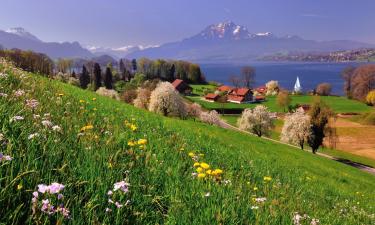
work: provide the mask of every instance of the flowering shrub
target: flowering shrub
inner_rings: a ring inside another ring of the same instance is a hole
[[[61,193],[66,186],[56,182],[49,185],[41,184],[38,185],[38,191],[33,192],[32,203],[32,207],[33,215],[37,215],[39,213],[46,214],[50,216],[52,215],[59,214],[66,218],[70,218],[70,210],[65,207],[63,203],[64,195]]]
[[[120,98],[118,92],[112,89],[107,89],[103,87],[101,87],[95,92],[98,94],[104,96],[109,97],[113,99],[120,100]]]
[[[298,111],[292,114],[289,114],[286,116],[281,135],[281,141],[296,144],[300,146],[302,150],[304,146],[304,144],[308,139],[311,134],[311,130],[310,117],[302,112]]]
[[[211,125],[220,125],[221,123],[221,121],[218,113],[214,110],[213,110],[209,112],[201,112],[200,115],[200,120],[205,123],[207,123]]]
[[[257,136],[268,135],[270,130],[273,126],[273,122],[272,115],[265,106],[261,105],[257,105],[254,109],[245,109],[242,114],[239,120],[238,121],[239,128],[243,130],[247,130],[257,135]]]

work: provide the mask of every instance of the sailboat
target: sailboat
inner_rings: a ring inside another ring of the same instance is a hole
[[[301,92],[302,88],[300,84],[299,78],[298,75],[294,86],[294,92],[296,93]]]

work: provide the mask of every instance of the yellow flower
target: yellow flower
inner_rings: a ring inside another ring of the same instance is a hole
[[[92,101],[96,101],[96,98],[92,98]]]
[[[258,189],[256,186],[252,189],[255,191],[259,190]]]
[[[113,168],[113,166],[111,162],[108,163],[108,168],[111,169]]]
[[[200,165],[200,163],[196,162],[194,163],[194,167],[199,167]]]
[[[202,157],[205,155],[201,153],[200,152],[199,156]]]
[[[17,190],[21,190],[23,187],[23,185],[21,183],[17,185]]]
[[[143,145],[147,144],[147,140],[145,139],[139,139],[138,141],[138,145]]]
[[[203,168],[199,167],[195,170],[199,173],[202,173],[203,172]]]
[[[207,170],[206,173],[207,175],[211,175],[212,174],[212,170]]]
[[[210,167],[209,164],[203,162],[199,164],[201,165],[200,166],[204,169],[208,169]]]
[[[221,175],[223,172],[223,170],[219,169],[215,169],[212,173],[212,175],[216,176],[217,175]]]
[[[65,95],[63,93],[59,93],[58,96],[61,97]]]
[[[89,125],[82,127],[80,131],[82,132],[93,129],[93,125]]]
[[[133,124],[131,124],[130,127],[131,130],[133,131],[137,130],[137,127]]]
[[[97,108],[93,108],[93,111],[97,111]]]
[[[80,103],[84,103],[86,101],[82,100],[79,100]]]
[[[205,178],[206,176],[207,175],[203,173],[199,173],[198,176],[198,178]]]
[[[269,176],[265,176],[264,179],[264,181],[271,181],[273,179]]]
[[[193,152],[189,152],[188,154],[190,157],[194,157],[195,155]]]
[[[128,146],[135,146],[137,144],[133,141],[128,141]]]

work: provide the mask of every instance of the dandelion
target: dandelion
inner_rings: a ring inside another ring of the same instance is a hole
[[[85,101],[83,100],[79,100],[80,103],[85,103]]]
[[[79,130],[82,132],[89,131],[87,130],[92,130],[94,128],[93,125],[87,125],[83,127]]]
[[[210,168],[209,164],[203,162],[203,163],[200,164],[200,165],[203,169],[207,169]]]
[[[206,176],[207,175],[203,173],[199,173],[198,176],[198,178],[205,178]]]
[[[189,152],[188,154],[190,157],[194,157],[195,155],[193,152]]]
[[[199,173],[202,173],[203,172],[203,168],[199,167],[195,170]]]
[[[20,116],[15,116],[11,118],[10,121],[11,122],[24,120],[24,117]]]
[[[259,190],[257,189],[259,188],[255,186],[253,189],[255,191]]]
[[[207,170],[206,173],[207,175],[211,175],[212,174],[212,170]]]
[[[196,162],[195,162],[193,166],[195,167],[199,167],[200,165],[200,163]]]
[[[212,175],[217,176],[217,175],[221,175],[223,172],[223,170],[219,169],[215,169],[212,173]]]
[[[133,123],[131,126],[130,124],[130,128],[132,131],[136,131],[137,129],[137,128]]]
[[[28,99],[30,100],[26,100],[26,106],[33,110],[37,108],[39,104],[39,102],[37,100],[33,99]]]
[[[128,146],[131,146],[132,147],[136,145],[136,142],[132,141],[128,141]]]
[[[145,139],[139,139],[137,143],[139,144],[137,145],[143,145],[147,144],[147,140]]]
[[[265,181],[271,181],[273,179],[269,176],[266,176],[262,179]]]
[[[11,161],[13,158],[12,157],[8,155],[4,155],[4,154],[0,152],[0,162],[3,161]]]
[[[61,97],[65,95],[63,93],[59,93],[58,96]]]

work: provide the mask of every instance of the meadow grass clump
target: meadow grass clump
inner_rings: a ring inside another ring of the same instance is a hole
[[[191,120],[182,120],[160,116],[70,85],[19,70],[4,61],[0,61],[0,78],[0,92],[4,94],[0,99],[0,159],[0,223],[9,224],[285,224],[318,222],[324,224],[373,224],[375,220],[375,178],[371,175],[330,160],[265,140]],[[24,104],[36,100],[39,104],[31,108]]]

